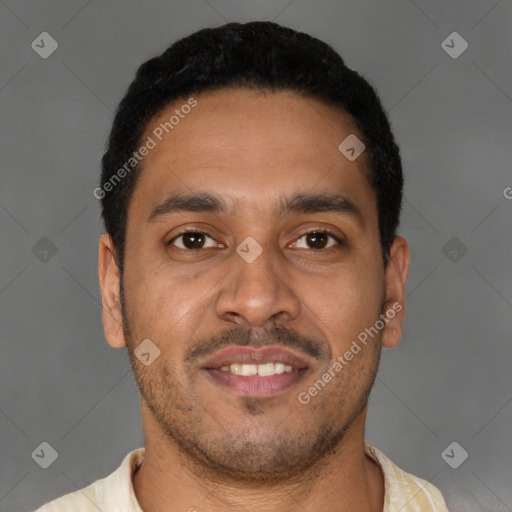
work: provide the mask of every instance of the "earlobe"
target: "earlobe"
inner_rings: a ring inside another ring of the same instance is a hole
[[[117,264],[115,258],[115,249],[109,234],[103,233],[100,238],[98,253],[98,272],[99,284],[102,301],[102,321],[107,342],[114,348],[123,348],[126,344],[123,328],[122,329],[123,322],[119,291],[120,287],[120,276]]]
[[[390,251],[390,258],[386,270],[386,289],[385,312],[387,322],[382,337],[382,345],[387,348],[394,348],[399,344],[402,336],[403,327],[405,316],[405,299],[406,285],[410,264],[410,253],[407,241],[403,236],[396,236]]]

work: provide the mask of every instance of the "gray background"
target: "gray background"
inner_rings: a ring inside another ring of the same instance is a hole
[[[338,50],[349,66],[361,72],[379,91],[402,151],[406,180],[406,197],[400,232],[411,242],[412,268],[409,276],[405,335],[399,348],[385,352],[370,405],[367,438],[404,469],[431,481],[442,490],[452,511],[512,511],[512,378],[511,307],[512,202],[503,194],[512,185],[510,136],[512,131],[511,1],[339,1],[272,0],[268,1],[202,0],[182,1],[46,1],[0,0],[0,170],[0,257],[0,511],[28,511],[57,496],[75,490],[113,471],[128,451],[143,445],[137,392],[125,352],[112,349],[104,341],[96,266],[98,237],[102,230],[97,200],[91,195],[99,176],[99,164],[113,111],[141,62],[165,49],[173,40],[205,26],[216,26],[228,21],[273,20],[320,37]],[[440,455],[453,440],[463,446],[470,456],[458,469],[451,469]],[[60,46],[48,59],[42,59],[30,46],[42,31],[48,31]],[[458,31],[470,46],[457,60],[445,53],[441,42],[453,31]],[[44,471],[30,455],[45,440],[58,451],[58,459]],[[58,252],[42,255],[49,246],[43,237],[50,239]]]

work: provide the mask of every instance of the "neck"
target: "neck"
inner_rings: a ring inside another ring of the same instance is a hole
[[[134,491],[142,510],[154,512],[171,512],[180,510],[221,512],[262,512],[271,509],[277,512],[302,509],[312,512],[351,512],[355,510],[362,512],[382,512],[384,497],[384,481],[379,465],[364,454],[364,426],[367,412],[365,408],[350,426],[336,449],[310,469],[279,483],[260,483],[223,478],[217,474],[210,474],[161,433],[157,425],[148,420],[144,422],[145,446],[145,461],[133,477]]]

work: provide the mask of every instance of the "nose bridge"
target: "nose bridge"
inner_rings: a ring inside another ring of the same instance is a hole
[[[261,245],[253,238],[247,237],[237,248],[232,256],[234,272],[230,272],[225,285],[222,289],[217,304],[217,312],[220,317],[235,317],[239,321],[243,320],[251,326],[262,326],[277,314],[285,315],[289,318],[297,316],[300,306],[299,301],[286,279],[286,273],[279,269],[284,262],[280,259],[277,251]]]

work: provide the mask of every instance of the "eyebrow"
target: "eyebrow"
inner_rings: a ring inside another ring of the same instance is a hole
[[[350,200],[345,195],[322,193],[315,194],[309,193],[297,193],[290,197],[281,197],[279,207],[276,213],[279,218],[292,214],[305,213],[334,213],[353,217],[364,228],[364,220],[361,210]],[[154,208],[147,219],[148,223],[154,222],[159,218],[174,213],[186,212],[224,214],[228,214],[228,206],[221,196],[209,192],[189,193],[180,192],[172,195]]]
[[[228,208],[223,198],[217,195],[206,192],[198,193],[179,193],[172,195],[166,199],[159,205],[154,208],[147,219],[149,223],[154,221],[162,216],[178,212],[214,213],[215,214],[226,213]]]

